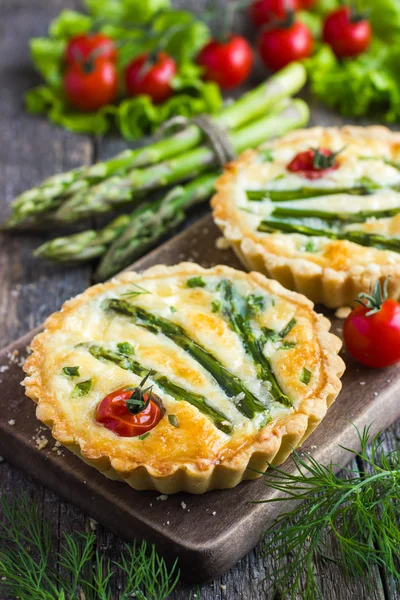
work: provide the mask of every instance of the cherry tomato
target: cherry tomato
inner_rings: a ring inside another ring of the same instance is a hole
[[[247,78],[253,66],[253,52],[247,40],[241,36],[231,35],[226,41],[222,42],[215,39],[210,41],[201,51],[198,56],[196,62],[204,68],[204,79],[214,81],[223,89],[231,89],[236,87],[243,83]]]
[[[255,0],[250,6],[250,15],[256,26],[259,26],[284,20],[290,12],[295,11],[298,7],[299,0]]]
[[[111,103],[115,100],[118,90],[118,79],[116,67],[112,62],[100,59],[81,63],[77,62],[73,63],[68,66],[64,76],[64,89],[68,100],[74,107],[84,111],[94,111],[107,104]]]
[[[359,296],[363,303],[355,308],[346,319],[343,330],[345,343],[351,355],[359,362],[370,367],[384,367],[400,362],[400,303],[392,299],[387,299],[386,286],[388,281],[385,281],[383,294],[380,289],[380,283],[377,282],[373,295],[363,294]]]
[[[173,93],[172,80],[177,72],[177,66],[175,61],[164,52],[159,53],[155,62],[152,63],[148,55],[142,55],[134,59],[127,67],[125,74],[126,87],[129,95],[134,96],[143,94],[150,96],[155,103],[161,103],[170,97]]]
[[[313,39],[310,31],[305,24],[299,21],[295,21],[291,24],[283,24],[272,29],[265,28],[261,30],[258,40],[258,47],[261,58],[264,64],[268,69],[276,71],[284,67],[291,62],[305,58],[311,55],[313,48]]]
[[[95,417],[97,422],[102,424],[117,435],[123,437],[132,437],[144,434],[154,428],[163,416],[162,410],[156,396],[152,393],[150,401],[144,409],[137,414],[132,414],[127,407],[127,402],[132,396],[132,388],[121,388],[107,395],[100,403],[97,408]],[[146,404],[148,400],[148,395],[144,392],[143,396],[143,400]]]
[[[70,39],[65,51],[65,60],[68,65],[74,62],[83,62],[90,58],[102,58],[106,60],[115,61],[117,57],[117,51],[113,40],[104,34],[99,33],[95,34],[88,34],[76,36]]]
[[[326,172],[337,169],[340,166],[336,160],[336,154],[329,150],[330,149],[321,148],[317,149],[311,149],[298,153],[287,166],[288,170],[296,173],[308,179],[313,180],[322,178]]]
[[[363,52],[369,47],[372,34],[371,26],[368,20],[353,11],[348,7],[342,7],[329,14],[326,18],[323,29],[323,40],[330,45],[338,58],[355,56]]]

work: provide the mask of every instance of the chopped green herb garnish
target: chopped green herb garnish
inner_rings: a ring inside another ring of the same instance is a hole
[[[300,380],[303,384],[308,385],[311,379],[312,373],[312,372],[305,367],[302,370],[300,377]]]
[[[197,277],[193,277],[187,280],[187,287],[192,288],[201,287],[205,287],[206,285],[206,283],[201,276],[195,276]]]
[[[265,297],[261,296],[262,295],[257,296],[254,294],[252,294],[247,297],[247,306],[249,310],[253,315],[258,313],[264,310],[265,308],[266,301]]]
[[[289,322],[287,326],[280,332],[280,337],[284,338],[285,337],[288,335],[295,325],[296,323],[296,319],[294,318],[292,318]]]
[[[138,439],[142,441],[149,437],[150,436],[150,432],[145,432],[147,433],[141,434],[139,437],[138,435]]]
[[[314,240],[309,240],[306,244],[304,248],[306,252],[316,252],[318,248]]]
[[[174,306],[170,306],[170,312],[172,313],[176,313],[177,311],[177,310]]]
[[[280,348],[278,349],[290,349],[296,346],[296,342],[284,341]]]
[[[134,298],[140,295],[148,294],[152,294],[149,291],[137,284],[133,284],[134,289],[128,291],[122,294],[121,296],[129,297]]]
[[[131,397],[126,400],[126,406],[131,414],[135,415],[141,412],[146,409],[150,402],[151,398],[152,385],[144,389],[143,387],[149,377],[152,373],[151,369],[142,380],[139,385],[133,388],[127,388],[127,391],[132,391]],[[147,394],[147,399],[144,398]]]
[[[117,344],[117,348],[120,353],[127,355],[133,355],[135,354],[134,347],[128,342],[122,342]]]
[[[82,397],[88,394],[90,391],[92,387],[92,379],[89,379],[76,384],[72,392],[71,397],[76,398]]]
[[[79,376],[79,366],[75,366],[71,367],[65,367],[62,369],[63,375],[69,378],[71,378]]]
[[[267,341],[276,342],[280,340],[282,335],[278,332],[267,327],[263,327],[262,330],[264,337],[264,338],[263,342],[266,343]]]
[[[273,153],[271,148],[264,148],[259,151],[259,155],[261,162],[271,162],[274,160]]]
[[[212,313],[215,313],[219,311],[221,306],[221,302],[218,300],[213,300],[212,303]]]
[[[179,428],[179,424],[176,415],[171,414],[169,415],[168,416],[168,420],[171,425],[177,428]]]

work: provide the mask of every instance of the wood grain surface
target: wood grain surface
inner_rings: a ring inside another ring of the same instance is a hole
[[[29,63],[28,41],[29,37],[46,34],[48,22],[63,8],[80,8],[80,2],[69,0],[0,0],[0,65],[2,86],[0,96],[0,183],[2,194],[0,205],[0,221],[6,216],[8,203],[19,193],[42,180],[45,176],[68,169],[85,162],[92,162],[95,158],[108,156],[126,145],[122,142],[108,139],[97,142],[86,137],[71,134],[49,124],[43,119],[25,115],[22,103],[22,93],[38,81]],[[71,269],[50,265],[32,258],[31,251],[45,239],[43,235],[17,237],[0,234],[0,345],[3,347],[43,321],[49,313],[59,308],[63,301],[81,291],[91,282],[91,270],[87,268]],[[261,559],[259,546],[238,563],[236,567],[219,579],[200,588],[201,600],[251,600],[281,598],[279,592],[266,592],[275,565]],[[47,518],[51,520],[56,548],[62,532],[79,531],[90,528],[89,518],[73,506],[60,500],[54,493],[3,461],[0,465],[0,489],[2,494],[17,495],[23,491],[38,499]],[[347,581],[342,571],[333,565],[316,563],[315,568],[326,600],[351,600],[400,599],[400,590],[391,590],[384,573],[373,572],[370,583]],[[111,559],[117,560],[123,541],[99,525],[96,532],[98,548],[104,550]],[[321,107],[312,99],[312,123],[339,124],[343,122],[336,114]],[[385,448],[392,448],[400,441],[400,423],[398,422],[383,434]],[[196,589],[182,583],[172,596],[172,600],[187,600]],[[190,7],[200,13],[207,0],[180,0],[176,5]],[[113,591],[113,599],[118,600],[118,580]]]

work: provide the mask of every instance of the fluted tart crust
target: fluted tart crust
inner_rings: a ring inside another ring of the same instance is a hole
[[[45,330],[34,338],[30,355],[24,365],[26,394],[37,403],[37,418],[50,428],[55,439],[111,479],[124,481],[137,490],[156,490],[167,494],[183,491],[200,494],[212,489],[231,488],[243,480],[256,478],[270,463],[280,464],[318,425],[341,389],[340,377],[345,367],[339,356],[340,340],[329,332],[330,324],[326,318],[314,312],[312,302],[255,272],[249,274],[224,266],[205,269],[192,263],[183,263],[174,267],[156,266],[141,274],[126,272],[107,283],[94,286],[68,302],[45,322]],[[147,436],[121,437],[96,420],[96,409],[104,397],[121,387],[136,388],[142,379],[135,371],[138,365],[149,374],[148,383],[163,405],[163,416]],[[83,389],[83,393],[75,394],[77,384]]]
[[[265,145],[259,151],[247,151],[236,161],[228,165],[216,184],[217,192],[212,201],[214,220],[245,266],[275,279],[288,288],[302,293],[313,301],[333,308],[352,304],[358,293],[368,291],[371,283],[379,279],[383,282],[389,276],[389,295],[397,299],[400,295],[400,135],[380,126],[360,127],[347,126],[341,129],[319,127],[295,131]],[[311,149],[325,149],[335,154],[335,168],[325,171],[323,176],[313,180],[298,172],[291,172],[289,166],[295,156]]]

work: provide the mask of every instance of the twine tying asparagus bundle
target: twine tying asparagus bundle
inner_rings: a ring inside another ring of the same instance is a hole
[[[80,262],[104,256],[97,272],[97,279],[105,279],[131,263],[135,259],[156,244],[158,240],[184,220],[186,212],[193,204],[207,200],[212,194],[214,182],[219,173],[220,161],[228,156],[220,157],[204,138],[211,137],[220,150],[239,153],[248,148],[254,148],[271,138],[305,125],[309,117],[308,107],[302,100],[289,98],[303,87],[306,77],[302,64],[293,63],[222,110],[205,123],[192,123],[167,138],[153,141],[147,147],[127,150],[107,161],[48,178],[39,186],[20,195],[11,205],[12,214],[3,227],[7,229],[43,225],[53,226],[71,223],[96,215],[110,212],[126,204],[135,209],[129,214],[119,215],[100,231],[91,230],[52,240],[39,247],[35,254],[57,262]],[[146,193],[178,184],[160,199],[146,201]],[[180,185],[191,178],[190,184]],[[211,121],[216,126],[209,130]],[[227,135],[215,131],[225,130]]]

